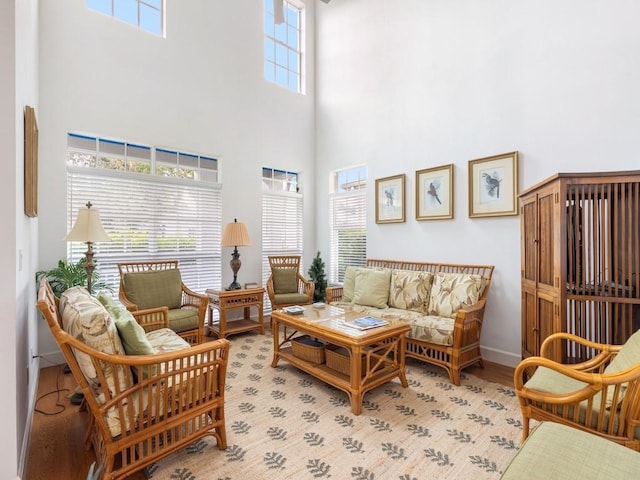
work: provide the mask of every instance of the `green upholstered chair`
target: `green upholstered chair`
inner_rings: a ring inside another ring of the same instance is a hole
[[[266,288],[273,311],[287,306],[311,304],[313,300],[315,285],[313,281],[305,279],[300,272],[300,256],[268,256],[271,270],[271,275],[267,281]]]
[[[130,262],[119,263],[118,267],[120,274],[119,299],[130,312],[165,306],[169,308],[169,324],[172,329],[191,344],[197,344],[202,342],[204,337],[204,325],[209,299],[207,295],[199,294],[189,289],[182,281],[178,265],[178,260],[168,260],[164,261]]]
[[[520,403],[523,420],[523,441],[528,437],[531,419],[557,422],[595,434],[640,452],[640,331],[636,331],[623,345],[610,345],[597,343],[565,332],[550,335],[541,345],[541,355],[525,358],[516,368],[514,374],[514,387]],[[550,359],[555,347],[554,342],[561,342],[568,351],[582,350],[591,352],[590,359],[581,363],[563,364]]]

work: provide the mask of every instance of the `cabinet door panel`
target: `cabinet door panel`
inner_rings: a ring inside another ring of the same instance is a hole
[[[538,282],[551,288],[554,288],[554,276],[558,274],[554,269],[556,242],[554,242],[554,196],[553,192],[538,196],[538,233],[537,237],[538,245],[538,265],[539,271],[538,278]]]

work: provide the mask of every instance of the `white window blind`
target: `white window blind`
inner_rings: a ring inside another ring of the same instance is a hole
[[[119,278],[116,263],[128,261],[178,259],[183,282],[192,290],[203,293],[206,288],[221,288],[221,197],[219,185],[110,170],[68,166],[67,207],[68,231],[73,226],[78,211],[89,201],[99,210],[102,223],[112,241],[94,244],[95,258],[100,279],[110,285],[117,294]],[[68,246],[68,260],[74,262],[84,256],[86,244],[71,241]]]
[[[329,281],[333,283],[341,283],[344,278],[344,273],[347,266],[360,266],[364,265],[366,258],[366,190],[356,190],[355,193],[341,194],[334,194],[330,199],[330,213],[331,247]]]
[[[302,255],[303,251],[303,199],[301,194],[295,193],[284,193],[280,194],[270,193],[264,193],[262,204],[262,268],[263,284],[265,284],[270,274],[268,255]],[[265,310],[270,312],[272,307],[266,298]]]

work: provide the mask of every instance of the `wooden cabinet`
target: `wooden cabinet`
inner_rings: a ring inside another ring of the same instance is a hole
[[[640,326],[639,274],[640,270],[640,171],[618,172],[557,174],[520,193],[522,326],[522,358],[539,354],[542,341],[552,333],[562,331],[572,333],[596,342],[617,344],[622,343]],[[591,349],[569,350],[567,345],[558,344],[553,354],[558,361],[581,361],[592,357]]]

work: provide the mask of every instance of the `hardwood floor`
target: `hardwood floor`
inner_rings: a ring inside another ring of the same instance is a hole
[[[85,451],[83,444],[88,412],[80,411],[79,407],[70,403],[69,397],[74,391],[76,384],[71,374],[65,374],[61,365],[41,369],[39,374],[38,399],[33,419],[25,472],[25,480],[63,480],[85,480],[90,466],[95,459],[93,450]],[[485,368],[471,367],[463,370],[478,377],[512,387],[513,383],[513,369],[508,367],[485,361]],[[139,472],[127,478],[131,480],[143,480],[147,477]]]

